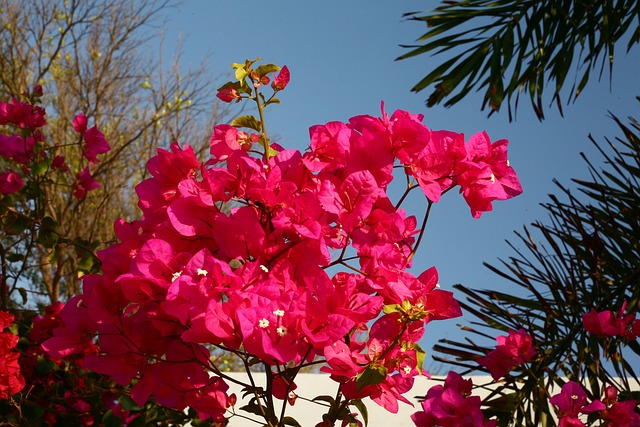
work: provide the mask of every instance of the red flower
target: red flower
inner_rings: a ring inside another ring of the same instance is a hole
[[[0,400],[8,399],[13,395],[19,392],[25,385],[25,380],[22,375],[19,363],[20,353],[14,350],[18,342],[19,337],[9,332],[2,332],[6,328],[13,322],[14,316],[0,310]]]

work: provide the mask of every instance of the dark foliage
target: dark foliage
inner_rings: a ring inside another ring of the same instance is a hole
[[[459,1],[447,1],[432,11],[407,13],[407,17],[412,20],[424,21],[429,29],[418,40],[419,44],[406,46],[410,51],[398,59],[403,59],[427,53],[432,55],[451,54],[446,61],[431,70],[412,90],[418,92],[429,87],[433,88],[426,105],[430,107],[443,102],[446,107],[456,104],[473,89],[484,92],[483,110],[488,105],[492,113],[499,110],[506,98],[511,121],[512,117],[512,100],[516,111],[521,92],[528,94],[535,113],[540,121],[544,118],[543,91],[547,85],[554,92],[550,103],[555,102],[562,115],[561,96],[566,83],[575,76],[566,101],[576,98],[586,86],[593,70],[601,77],[605,68],[612,70],[616,45],[624,39],[627,52],[640,41],[640,3],[636,0],[611,0],[589,1],[567,0],[554,1],[520,0],[463,0]]]
[[[490,346],[487,340],[512,329],[525,328],[533,336],[537,354],[532,362],[511,372],[494,390],[486,401],[486,415],[499,417],[501,425],[545,426],[554,425],[548,400],[568,378],[582,384],[593,399],[601,399],[604,385],[613,385],[621,391],[620,400],[640,399],[638,378],[639,342],[616,337],[601,339],[585,331],[582,325],[582,315],[592,309],[618,311],[626,300],[628,313],[637,313],[640,301],[640,123],[632,118],[627,125],[613,116],[624,137],[601,144],[590,138],[604,157],[606,164],[600,171],[587,160],[592,179],[585,181],[575,181],[579,195],[557,182],[561,194],[550,196],[551,200],[543,205],[549,215],[549,222],[537,222],[517,233],[520,245],[511,245],[515,254],[498,267],[486,265],[493,271],[513,285],[514,291],[474,290],[462,285],[455,287],[467,297],[462,309],[476,317],[471,325],[462,327],[474,337]],[[463,342],[443,340],[435,348],[436,360],[452,364],[469,372],[485,370],[474,361],[491,349],[468,338]]]

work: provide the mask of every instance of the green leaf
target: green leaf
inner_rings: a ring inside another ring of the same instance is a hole
[[[128,427],[145,427],[149,424],[147,424],[146,414],[144,412],[143,415],[135,418],[130,422],[128,423]]]
[[[12,235],[17,235],[23,233],[28,227],[30,222],[28,218],[13,211],[6,211],[1,219],[3,228],[6,233]]]
[[[19,333],[19,325],[15,323],[12,323],[8,328],[9,331],[14,335],[18,335]],[[1,333],[1,329],[0,331]]]
[[[248,412],[255,415],[262,416],[263,416],[263,414],[258,404],[256,403],[255,402],[255,397],[250,403],[240,408],[239,409],[243,411]]]
[[[23,261],[24,257],[22,254],[12,253],[8,253],[6,259],[7,257],[7,261],[12,262],[16,262]]]
[[[416,352],[417,366],[418,372],[419,370],[420,375],[422,375],[422,371],[424,364],[424,363],[426,356],[426,351],[423,350],[419,344],[415,343],[414,342],[413,348]]]
[[[383,306],[383,310],[385,314],[400,313],[403,311],[399,308],[402,307],[398,304],[389,304]]]
[[[22,299],[22,304],[24,305],[26,304],[28,300],[27,291],[25,288],[19,287],[17,289]]]
[[[373,366],[369,365],[362,373],[358,374],[356,381],[356,385],[359,392],[363,387],[370,385],[376,385],[382,383],[385,379],[387,375],[387,368],[383,366]]]
[[[58,241],[58,234],[56,233],[57,223],[52,217],[46,216],[42,220],[38,234],[38,243],[42,244],[46,248],[52,248]]]
[[[333,397],[326,395],[322,395],[321,396],[317,396],[311,400],[314,401],[323,401],[328,403],[331,405],[333,405],[335,403],[335,399]]]
[[[122,406],[122,409],[128,411],[140,411],[144,409],[141,406],[137,405],[131,397],[127,395],[122,395],[119,400]]]
[[[354,399],[356,400],[351,400],[350,403],[351,404],[357,408],[361,415],[364,422],[365,427],[367,427],[368,423],[368,411],[366,405],[359,399]]]
[[[260,77],[264,76],[270,73],[278,71],[282,68],[274,64],[265,64],[260,66],[256,69],[256,71]]]
[[[103,415],[102,420],[102,425],[106,427],[120,427],[122,426],[122,422],[120,418],[116,417],[113,415],[113,411],[110,409]]]
[[[73,241],[75,247],[78,264],[78,270],[86,274],[96,273],[100,270],[101,263],[93,251],[96,245],[84,239],[77,239]]]
[[[245,68],[245,64],[241,64],[235,63],[231,65],[233,66],[231,67],[235,68],[235,77],[238,82],[242,85],[244,85],[245,84],[245,80],[248,75],[249,74]]]
[[[261,123],[258,119],[251,115],[245,115],[235,118],[231,123],[231,125],[237,128],[249,128],[261,133]]]
[[[54,366],[55,365],[53,361],[45,359],[43,356],[38,356],[37,363],[35,369],[36,373],[41,377],[43,377],[47,374],[53,370]]]
[[[269,145],[267,148],[267,156],[270,158],[276,156],[279,152],[275,150]]]
[[[32,174],[36,176],[42,175],[48,171],[51,163],[53,159],[47,158],[43,158],[40,162],[36,162],[32,164],[31,170]]]
[[[293,418],[289,416],[285,416],[287,417],[284,417],[282,421],[283,421],[284,425],[288,425],[297,427],[301,427],[301,425]]]

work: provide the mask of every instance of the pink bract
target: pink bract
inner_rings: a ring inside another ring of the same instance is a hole
[[[488,368],[493,379],[497,380],[505,376],[516,367],[530,361],[536,353],[533,347],[533,342],[532,337],[523,329],[516,331],[510,330],[508,336],[500,336],[496,338],[498,344],[495,350],[490,351],[485,357],[481,357],[476,361],[482,366]]]

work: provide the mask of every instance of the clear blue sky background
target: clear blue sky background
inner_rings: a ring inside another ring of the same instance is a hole
[[[576,103],[566,107],[563,119],[554,108],[547,109],[547,120],[538,123],[525,97],[521,101],[516,122],[509,123],[506,111],[490,118],[480,108],[482,97],[474,94],[448,110],[440,106],[428,110],[423,104],[429,92],[411,93],[410,88],[430,70],[442,62],[442,58],[422,56],[400,62],[393,59],[407,51],[398,45],[412,43],[427,30],[423,23],[403,20],[402,14],[411,11],[433,9],[439,1],[335,1],[274,1],[188,0],[169,13],[165,41],[169,54],[179,36],[183,37],[183,66],[196,66],[209,54],[209,65],[215,73],[231,72],[230,64],[261,56],[268,62],[289,66],[292,82],[281,95],[282,104],[269,109],[267,119],[270,132],[281,136],[283,145],[303,150],[309,145],[308,128],[313,125],[363,114],[379,115],[381,101],[385,102],[388,113],[400,108],[425,115],[424,123],[431,128],[463,132],[467,136],[486,129],[492,140],[508,138],[511,163],[519,174],[524,190],[522,195],[509,201],[494,203],[494,210],[474,221],[461,196],[450,192],[434,207],[423,244],[416,258],[415,268],[422,270],[434,265],[439,269],[441,286],[446,289],[458,282],[476,288],[493,288],[510,292],[510,285],[483,266],[483,262],[495,263],[515,254],[505,243],[507,239],[521,247],[513,232],[538,219],[545,220],[546,214],[539,204],[548,200],[547,194],[557,192],[552,178],[568,185],[571,178],[588,178],[587,167],[578,154],[583,151],[598,165],[601,160],[586,137],[591,134],[598,140],[619,134],[608,114],[640,117],[639,88],[640,63],[637,49],[627,56],[621,47],[616,58],[611,92],[607,77],[598,83],[596,74]],[[460,339],[455,320],[430,324],[423,344],[428,352],[437,340],[444,337]],[[421,218],[420,199],[415,198],[405,209]]]

